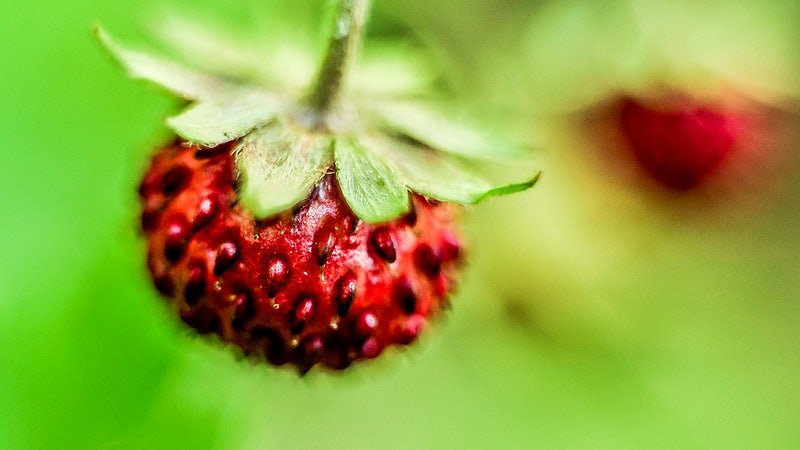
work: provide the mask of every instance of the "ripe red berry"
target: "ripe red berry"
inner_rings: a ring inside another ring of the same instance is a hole
[[[736,148],[744,129],[744,120],[734,112],[689,101],[656,106],[631,98],[627,98],[622,101],[620,120],[620,128],[634,154],[635,158],[648,173],[668,188],[679,190],[688,190],[698,185],[711,176]]]
[[[235,168],[230,143],[211,150],[177,143],[156,153],[141,185],[143,228],[148,240],[148,263],[155,283],[184,321],[200,333],[213,333],[251,355],[260,356],[275,364],[292,363],[304,372],[316,363],[341,370],[355,360],[376,357],[388,346],[413,342],[425,324],[445,307],[459,264],[460,246],[453,220],[456,205],[431,201],[413,194],[413,213],[376,226],[358,219],[345,202],[333,175],[324,176],[302,204],[273,218],[258,220],[237,202]]]

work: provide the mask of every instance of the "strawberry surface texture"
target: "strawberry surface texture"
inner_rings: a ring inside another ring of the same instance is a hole
[[[359,219],[344,201],[332,166],[304,200],[291,209],[267,219],[258,219],[238,202],[234,142],[207,149],[178,141],[155,153],[139,190],[142,207],[142,228],[148,243],[148,266],[156,286],[184,322],[202,334],[217,334],[221,340],[239,347],[245,355],[279,365],[292,363],[302,374],[318,363],[332,369],[346,369],[355,360],[375,358],[389,346],[414,342],[428,322],[445,308],[463,255],[455,220],[460,206],[411,194],[411,211],[395,220],[374,224]]]

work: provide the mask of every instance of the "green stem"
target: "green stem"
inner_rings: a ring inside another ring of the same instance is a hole
[[[359,48],[364,30],[369,8],[370,0],[341,0],[335,19],[328,49],[308,99],[307,104],[313,113],[315,126],[323,126],[327,115],[335,108],[343,86],[345,74],[349,63],[355,56]]]

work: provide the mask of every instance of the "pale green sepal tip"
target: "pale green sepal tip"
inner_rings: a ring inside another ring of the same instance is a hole
[[[280,108],[280,101],[273,96],[263,91],[242,89],[235,91],[231,91],[224,97],[199,102],[178,115],[167,119],[167,123],[176,133],[189,141],[211,147],[239,138],[256,128],[268,122],[276,115]]]
[[[374,136],[364,142],[395,168],[403,183],[412,191],[436,200],[466,204],[474,204],[487,197],[508,194],[526,189],[534,185],[538,177],[538,173],[529,180],[519,183],[497,186],[487,180],[463,158],[450,154],[434,151],[424,146],[400,139],[383,136]]]
[[[364,142],[393,166],[408,189],[433,199],[459,203],[473,203],[475,199],[491,188],[490,184],[466,165],[458,158],[398,139],[377,135]]]
[[[317,183],[325,174],[332,161],[330,137],[292,129],[281,122],[275,121],[246,135],[237,145],[234,151],[238,168],[243,178],[243,184],[240,194],[240,202],[259,219],[267,218],[291,208],[306,198]]]
[[[341,190],[347,203],[357,216],[369,223],[378,223],[396,219],[409,211],[410,207],[408,190],[399,179],[393,168],[359,142],[352,138],[342,138],[335,141],[335,159],[338,179]]]
[[[525,181],[496,187],[487,191],[481,196],[477,198],[476,202],[480,201],[486,198],[496,196],[503,196],[524,191],[533,187],[540,180],[542,172],[538,170],[531,178]]]
[[[228,84],[221,79],[186,67],[166,59],[155,56],[148,53],[128,48],[121,44],[101,27],[96,25],[95,33],[99,40],[114,57],[127,71],[131,77],[150,81],[185,99],[194,100],[207,98],[228,88]]]

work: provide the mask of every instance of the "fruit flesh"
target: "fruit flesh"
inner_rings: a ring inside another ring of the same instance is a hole
[[[456,205],[433,202],[412,193],[412,213],[384,224],[369,224],[357,218],[344,201],[331,168],[305,200],[294,209],[265,220],[257,220],[237,202],[235,165],[231,155],[232,143],[212,149],[203,149],[177,142],[156,153],[140,187],[142,207],[142,228],[148,240],[148,265],[155,284],[184,322],[202,334],[212,333],[242,349],[245,354],[277,364],[293,363],[303,373],[317,363],[336,369],[345,368],[355,360],[375,357],[388,346],[413,343],[426,323],[446,307],[459,264],[461,251],[454,219]]]

